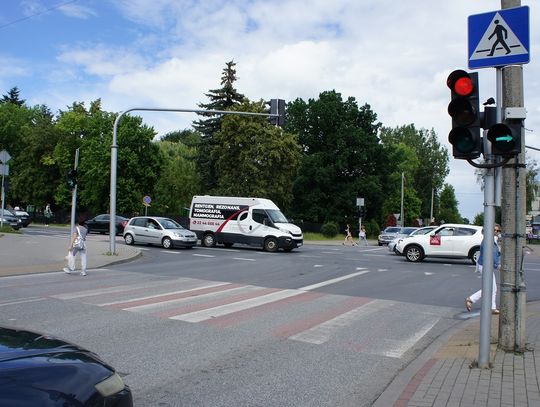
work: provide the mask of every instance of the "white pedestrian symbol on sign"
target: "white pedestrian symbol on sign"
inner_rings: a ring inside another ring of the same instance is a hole
[[[515,34],[499,13],[496,13],[491,23],[488,27],[474,51],[470,59],[475,60],[502,56],[507,55],[514,55],[527,54],[528,52]]]

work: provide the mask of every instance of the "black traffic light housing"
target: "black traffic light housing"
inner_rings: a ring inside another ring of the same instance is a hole
[[[274,125],[282,127],[285,123],[285,100],[281,99],[270,99],[270,114],[275,115],[279,115],[278,117],[272,116],[268,118],[269,122]]]
[[[448,112],[452,119],[452,129],[449,134],[448,138],[453,147],[453,157],[459,159],[474,159],[479,157],[482,153],[481,123],[479,105],[479,90],[478,73],[468,73],[462,70],[455,70],[447,77],[447,85],[451,91],[451,100],[448,106]]]
[[[67,182],[68,186],[70,189],[74,189],[76,187],[77,183],[77,170],[75,169],[71,169],[68,171],[67,178]]]
[[[491,142],[492,152],[493,155],[505,157],[513,157],[517,155],[521,152],[521,134],[522,120],[516,120],[508,119],[503,123],[499,123],[495,124],[489,128],[487,135],[489,142]]]

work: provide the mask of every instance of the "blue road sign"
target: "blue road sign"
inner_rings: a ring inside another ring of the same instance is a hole
[[[506,9],[469,16],[468,21],[468,61],[470,69],[489,67],[495,67],[516,64],[524,64],[530,62],[529,6]]]

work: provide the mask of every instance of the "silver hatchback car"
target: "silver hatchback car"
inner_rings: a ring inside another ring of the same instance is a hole
[[[148,216],[132,217],[124,228],[123,237],[127,245],[140,244],[148,244],[159,245],[167,249],[179,247],[191,248],[197,244],[197,237],[195,233],[183,227],[175,221],[169,218]]]

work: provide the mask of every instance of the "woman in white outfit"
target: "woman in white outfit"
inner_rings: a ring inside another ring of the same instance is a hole
[[[81,270],[80,274],[85,277],[87,274],[86,270],[87,266],[86,237],[88,233],[88,230],[85,225],[85,220],[80,220],[78,225],[75,229],[71,240],[68,249],[68,267],[63,269],[64,273],[70,274],[75,271],[75,258],[78,252],[80,255],[81,266]],[[82,239],[82,243],[83,244],[79,245],[75,243]]]

